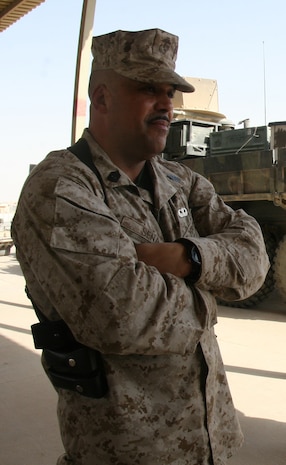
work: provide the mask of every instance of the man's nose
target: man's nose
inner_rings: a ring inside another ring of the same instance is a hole
[[[158,97],[156,103],[156,109],[161,111],[163,110],[168,112],[173,111],[173,99],[169,95],[165,93],[161,93]]]

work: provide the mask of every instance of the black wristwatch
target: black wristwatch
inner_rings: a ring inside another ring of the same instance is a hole
[[[187,258],[189,262],[190,262],[192,266],[192,270],[189,276],[186,278],[188,281],[195,282],[199,279],[201,272],[201,258],[200,253],[196,245],[189,240],[184,238],[181,238],[174,241],[183,244],[186,250],[187,254]]]

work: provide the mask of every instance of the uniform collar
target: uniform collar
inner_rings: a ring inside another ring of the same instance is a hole
[[[86,139],[89,145],[93,161],[95,165],[98,169],[102,178],[104,185],[109,188],[115,188],[121,186],[131,186],[137,189],[138,193],[144,189],[138,189],[136,185],[130,180],[128,176],[113,163],[108,156],[92,136],[88,129],[85,129],[82,137]],[[146,162],[150,171],[150,175],[154,186],[154,199],[155,207],[159,209],[181,188],[182,184],[181,178],[174,174],[158,155],[151,160]],[[146,199],[150,200],[150,196],[147,195]]]
[[[88,129],[85,129],[82,136],[88,143],[92,157],[93,162],[99,171],[103,182],[105,186],[110,188],[115,187],[127,185],[133,185],[132,181],[131,181],[127,175],[114,164],[106,153],[96,141],[93,137]]]

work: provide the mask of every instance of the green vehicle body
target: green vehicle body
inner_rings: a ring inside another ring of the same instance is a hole
[[[176,120],[172,124],[163,156],[168,159],[183,163],[210,180],[223,200],[235,209],[241,208],[257,219],[263,231],[265,241],[271,264],[270,270],[263,286],[255,295],[244,301],[235,303],[235,306],[249,307],[264,299],[276,287],[286,301],[286,272],[284,278],[284,271],[286,264],[286,122],[271,123],[267,126],[253,127],[246,126],[241,129],[235,129],[227,125],[215,123],[211,121],[201,121],[189,118]]]

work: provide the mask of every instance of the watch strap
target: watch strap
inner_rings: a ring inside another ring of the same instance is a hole
[[[184,246],[187,253],[187,258],[189,262],[190,262],[192,266],[192,270],[188,277],[185,279],[189,282],[193,282],[192,283],[196,282],[199,278],[201,274],[201,256],[199,251],[197,247],[191,240],[184,238],[180,238],[175,241],[176,242],[180,243]]]

